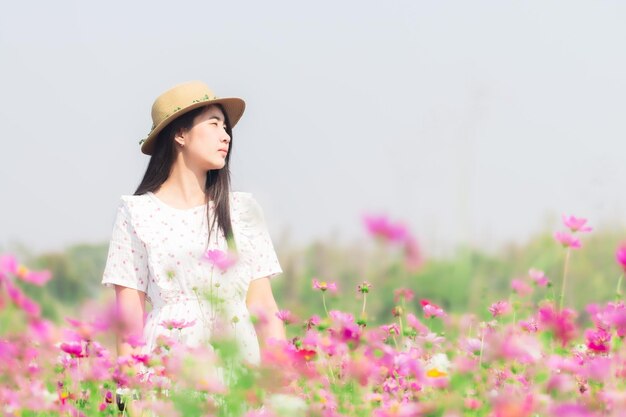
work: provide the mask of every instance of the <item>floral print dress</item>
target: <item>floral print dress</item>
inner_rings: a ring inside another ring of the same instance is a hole
[[[259,342],[246,305],[246,295],[250,281],[264,277],[273,277],[282,272],[260,206],[250,193],[230,192],[231,221],[237,249],[238,261],[224,272],[204,258],[207,249],[228,250],[224,234],[214,227],[208,247],[207,205],[186,209],[177,209],[166,204],[150,192],[142,195],[122,196],[113,228],[102,284],[109,286],[118,285],[143,291],[152,307],[145,320],[143,353],[153,352],[159,335],[173,336],[173,330],[167,326],[167,322],[180,321],[192,325],[175,331],[177,339],[186,346],[197,347],[210,342],[213,334],[232,336],[237,342],[242,359],[252,364],[258,364],[260,360]],[[212,201],[208,207],[212,214],[214,207]]]

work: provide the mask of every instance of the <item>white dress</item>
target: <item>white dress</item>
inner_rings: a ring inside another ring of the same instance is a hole
[[[245,302],[249,284],[252,280],[264,277],[273,277],[282,272],[264,220],[262,209],[250,193],[230,192],[231,221],[238,254],[238,261],[224,272],[204,259],[208,234],[206,205],[188,209],[176,209],[166,204],[149,191],[142,195],[122,196],[113,228],[102,284],[110,287],[114,284],[143,291],[152,307],[146,318],[143,335],[146,343],[142,351],[152,353],[159,335],[174,336],[182,343],[193,348],[209,342],[217,324],[220,336],[225,331],[236,340],[242,359],[252,364],[258,364],[260,360],[259,342]],[[217,233],[214,228],[208,248],[226,251],[227,246],[223,233]],[[195,322],[192,326],[179,330],[169,330],[161,323],[171,319]],[[209,208],[212,214],[214,207],[211,201]]]

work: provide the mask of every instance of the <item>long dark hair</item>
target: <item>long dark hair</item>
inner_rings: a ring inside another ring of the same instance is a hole
[[[207,171],[205,187],[205,192],[209,199],[207,203],[207,216],[208,232],[207,249],[211,238],[211,233],[216,223],[226,238],[229,249],[236,249],[232,227],[230,213],[229,195],[230,187],[230,177],[229,162],[233,147],[232,132],[228,117],[221,105],[217,104],[220,108],[225,118],[226,130],[230,137],[229,151],[226,156],[226,162],[224,168]],[[154,192],[164,183],[169,176],[174,160],[174,137],[177,132],[190,130],[196,117],[203,113],[210,105],[192,110],[170,122],[158,135],[156,139],[154,149],[143,178],[134,195],[140,195],[150,191]],[[211,199],[214,203],[215,215],[211,222],[209,206]]]

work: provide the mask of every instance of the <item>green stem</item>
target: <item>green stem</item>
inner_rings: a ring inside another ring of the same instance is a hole
[[[404,333],[403,326],[402,316],[400,314],[398,317],[399,322],[400,336],[400,337],[403,342],[404,337]]]
[[[622,298],[622,294],[621,285],[624,277],[624,273],[622,273],[619,278],[618,281],[616,291],[616,301],[618,301]]]
[[[514,295],[512,292],[509,297],[509,303],[513,311],[512,318],[512,325],[515,325],[516,321],[516,307],[514,301]]]
[[[564,266],[563,271],[563,275],[561,292],[559,306],[559,311],[562,311],[563,307],[564,299],[566,284],[568,267],[571,249],[569,246],[567,249]]]
[[[481,337],[481,343],[479,357],[479,368],[481,367],[482,363],[483,352],[484,344],[484,339],[486,331],[484,328]]]
[[[336,378],[332,368],[332,365],[329,361],[328,363],[328,367],[332,381],[335,382],[336,380]]]
[[[323,291],[322,294],[323,306],[327,316],[329,317],[329,315],[325,299],[325,294]]]
[[[367,293],[363,293],[363,301],[361,314],[361,318],[365,319],[365,313],[366,305]]]
[[[396,350],[399,350],[399,346],[397,340],[395,336],[392,336],[392,337]]]

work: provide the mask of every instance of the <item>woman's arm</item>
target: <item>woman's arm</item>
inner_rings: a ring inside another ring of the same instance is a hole
[[[117,323],[118,323],[116,335],[117,341],[117,352],[118,356],[128,356],[136,351],[130,344],[125,341],[129,337],[138,338],[142,336],[144,324],[145,302],[145,292],[126,287],[115,285],[116,295],[116,305]]]
[[[272,292],[270,281],[268,277],[251,280],[247,294],[246,303],[249,311],[262,313],[264,316],[263,324],[258,328],[260,345],[264,347],[268,339],[272,338],[280,340],[286,340],[286,335],[285,328],[283,323],[276,315],[278,308]]]
[[[118,285],[115,285],[116,297],[116,337],[117,353],[118,357],[123,356],[128,356],[137,352],[138,348],[134,348],[126,341],[129,336],[136,340],[142,336],[144,324],[145,300],[145,293],[142,291]],[[124,392],[128,389],[120,386],[116,391],[116,402],[119,410],[124,411],[126,407],[126,401],[123,395],[130,395]],[[121,369],[124,373],[128,373],[132,368],[128,365],[122,365]],[[135,415],[136,411],[131,402],[131,415]]]

